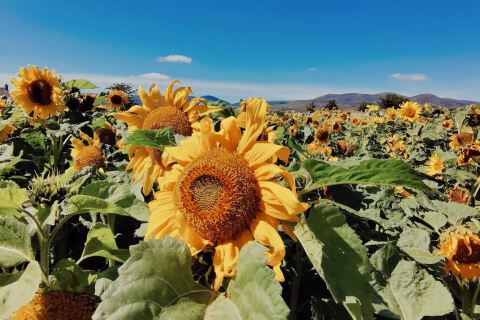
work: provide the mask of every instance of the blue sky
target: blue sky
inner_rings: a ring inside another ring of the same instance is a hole
[[[250,96],[261,96],[268,99],[306,99],[329,93],[359,92],[370,93],[393,91],[409,95],[430,92],[440,96],[480,100],[480,1],[404,0],[352,1],[212,1],[82,1],[12,0],[0,4],[0,25],[2,45],[0,51],[0,81],[5,82],[22,66],[32,64],[54,68],[66,78],[86,77],[101,87],[115,81],[122,80],[147,87],[152,81],[163,87],[171,79],[179,79],[186,85],[190,85],[198,95],[211,94],[234,101]]]

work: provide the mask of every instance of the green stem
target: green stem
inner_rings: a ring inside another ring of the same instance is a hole
[[[114,232],[115,226],[115,215],[113,214],[107,214],[107,222],[109,227],[113,234],[115,234],[115,230]],[[110,259],[107,259],[109,267],[111,267],[115,266],[115,260],[108,258]]]
[[[302,260],[302,249],[301,244],[297,241],[296,248],[295,259],[296,265],[295,270],[296,274],[293,280],[289,306],[291,311],[289,316],[289,320],[297,320],[298,303],[300,290],[301,286],[302,268],[303,267]]]
[[[40,242],[40,267],[42,271],[42,276],[45,287],[49,285],[49,279],[48,281],[49,273],[50,262],[49,257],[50,251],[50,247],[48,239],[42,239]]]
[[[480,294],[480,286],[477,282],[476,286],[470,305],[470,311],[469,315],[473,318],[475,313],[475,308],[477,303],[479,292]]]

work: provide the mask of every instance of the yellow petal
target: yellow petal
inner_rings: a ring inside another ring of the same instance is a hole
[[[267,107],[267,102],[262,99],[250,99],[247,101],[246,120],[246,128],[240,141],[237,150],[238,154],[242,154],[248,151],[256,142],[259,136],[262,132],[265,124],[265,119]]]

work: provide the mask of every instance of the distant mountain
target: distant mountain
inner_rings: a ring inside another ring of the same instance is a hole
[[[382,93],[372,94],[348,93],[342,94],[328,94],[312,99],[306,100],[284,101],[271,101],[269,102],[274,109],[300,110],[304,110],[306,106],[312,102],[318,107],[324,106],[328,100],[335,100],[340,109],[349,109],[358,107],[359,104],[363,102],[372,103],[377,103],[380,97],[384,96],[386,92]],[[421,103],[427,103],[443,107],[452,108],[462,107],[466,105],[479,102],[467,100],[461,100],[449,98],[441,98],[432,94],[422,94],[406,98]]]

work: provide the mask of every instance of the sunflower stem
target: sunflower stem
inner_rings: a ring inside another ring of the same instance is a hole
[[[303,267],[302,260],[302,249],[301,245],[298,241],[296,245],[295,261],[296,265],[295,270],[295,276],[292,283],[292,289],[290,299],[290,304],[289,306],[291,311],[290,313],[289,320],[297,320],[298,303],[300,290],[301,286],[302,268]]]

